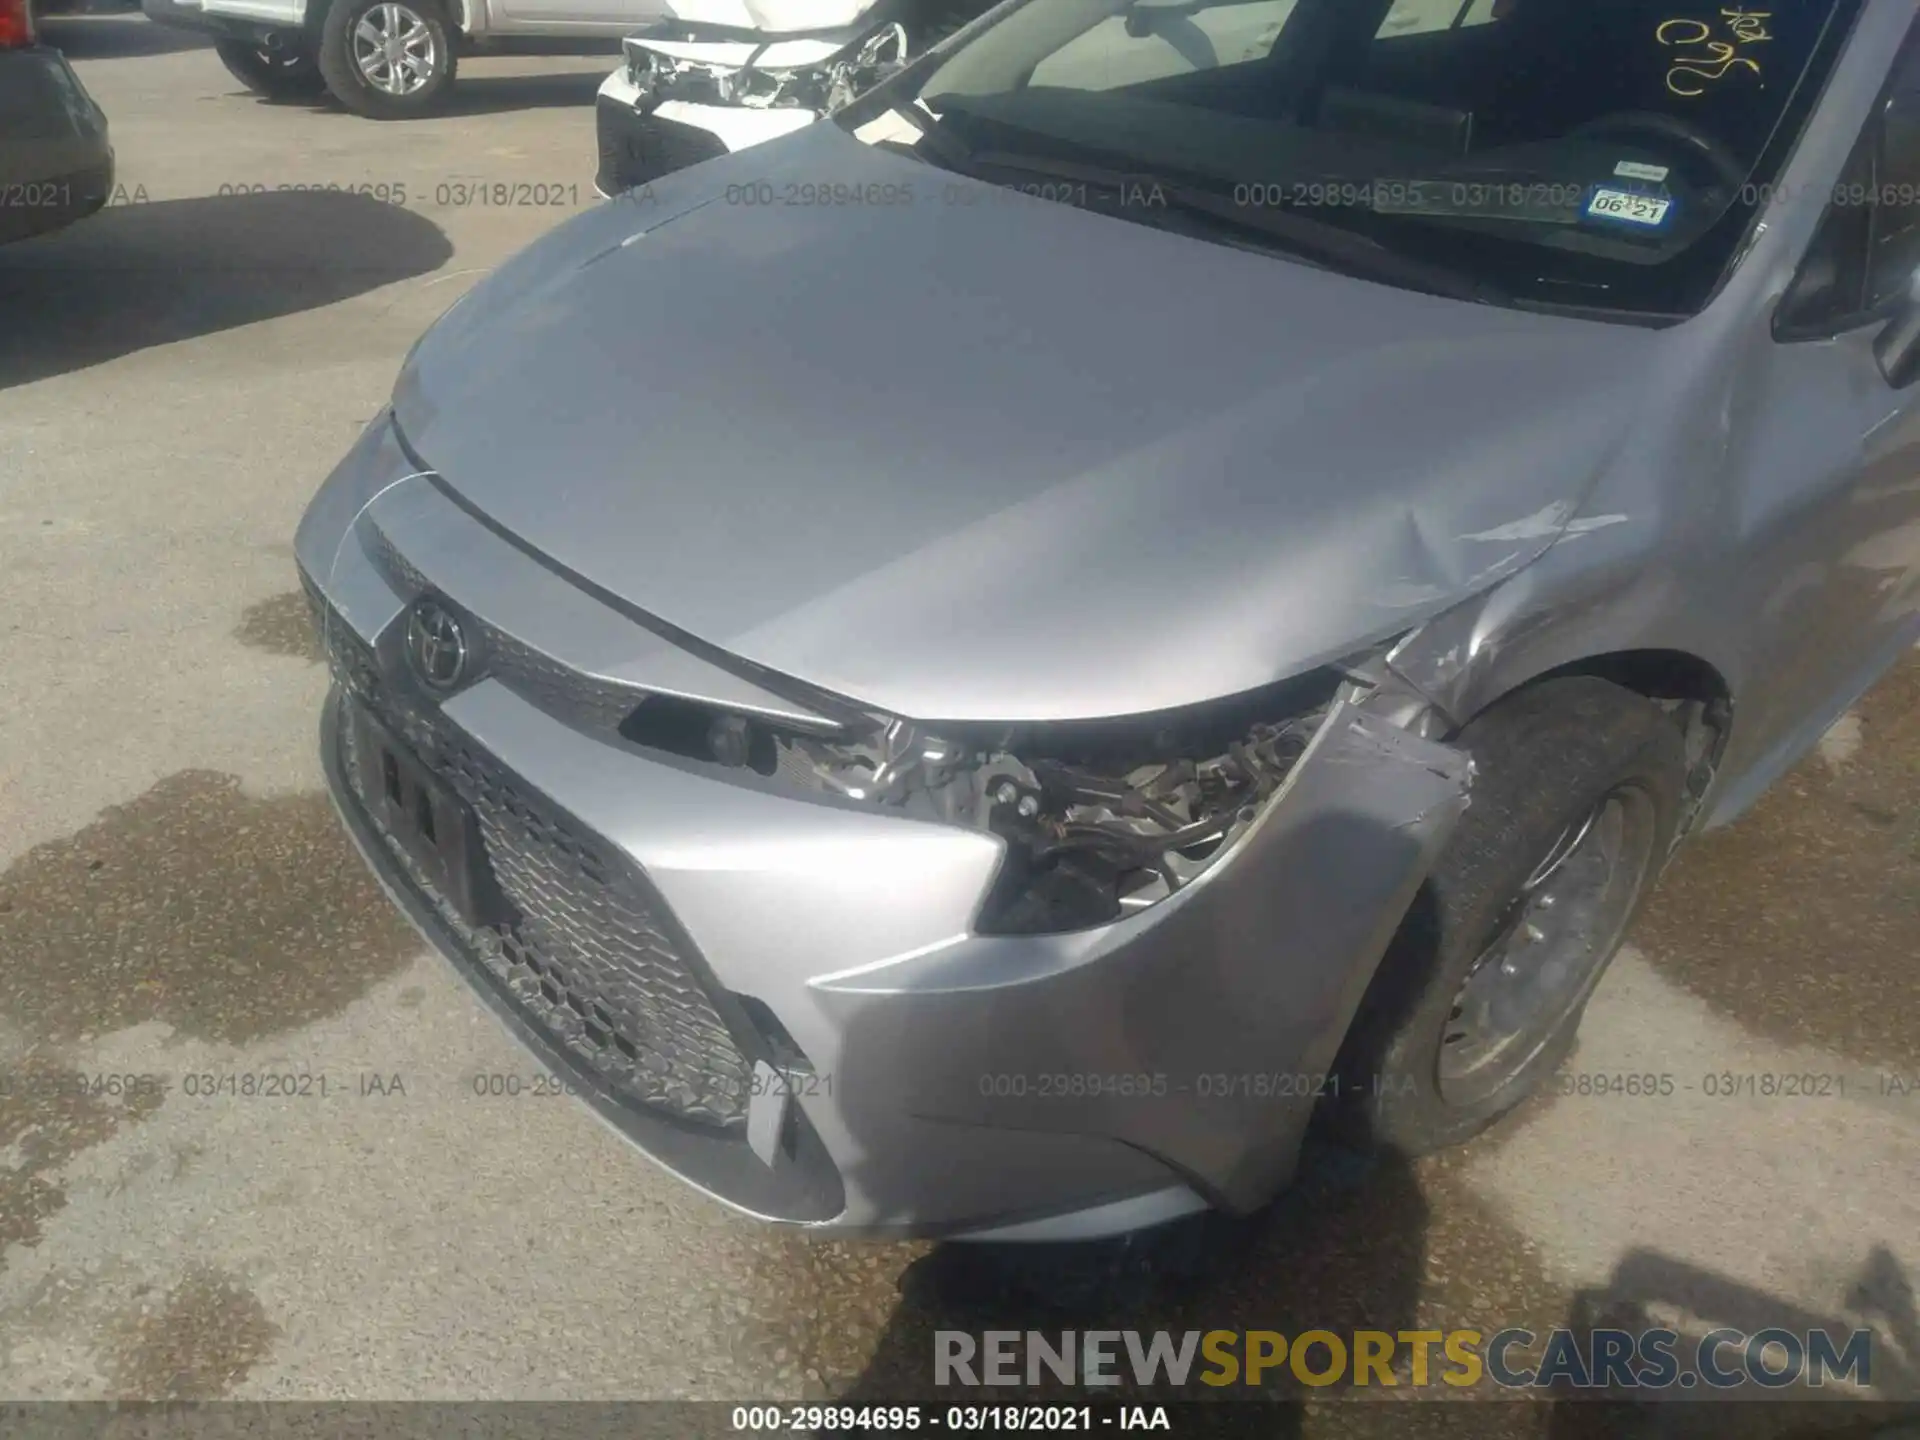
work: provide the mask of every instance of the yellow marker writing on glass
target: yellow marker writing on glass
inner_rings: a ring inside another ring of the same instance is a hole
[[[1741,67],[1759,76],[1761,68],[1757,61],[1740,53],[1740,46],[1768,41],[1772,38],[1765,27],[1772,13],[1737,9],[1722,9],[1720,13],[1734,41],[1715,40],[1711,23],[1697,18],[1673,18],[1662,22],[1655,30],[1656,42],[1668,47],[1699,47],[1698,53],[1676,55],[1666,75],[1666,87],[1675,95],[1690,98],[1705,94],[1710,84],[1724,78],[1730,71]]]

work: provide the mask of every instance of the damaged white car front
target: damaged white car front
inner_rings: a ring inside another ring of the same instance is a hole
[[[625,63],[602,84],[595,107],[600,158],[595,187],[604,195],[620,194],[673,171],[786,134],[835,110],[891,74],[932,41],[985,7],[976,4],[964,13],[923,16],[883,0],[805,0],[788,4],[703,0],[670,19],[624,39]]]

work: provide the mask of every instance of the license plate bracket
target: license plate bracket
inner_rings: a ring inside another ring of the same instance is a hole
[[[417,755],[361,706],[355,706],[355,753],[362,795],[384,829],[467,925],[477,928],[488,924],[482,900],[487,891],[484,844],[475,814]]]

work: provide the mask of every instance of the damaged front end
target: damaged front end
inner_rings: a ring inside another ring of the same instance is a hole
[[[906,61],[909,41],[904,25],[887,22],[834,50],[838,37],[753,40],[702,38],[701,27],[669,23],[626,40],[627,72],[643,105],[672,101],[755,110],[798,109],[818,115],[837,109],[899,68]]]
[[[982,934],[1048,934],[1093,928],[1154,905],[1191,884],[1248,831],[1283,787],[1340,699],[1352,704],[1382,691],[1377,681],[1349,668],[1327,668],[1246,694],[1171,714],[1027,725],[926,725],[895,717],[865,716],[830,736],[780,728],[760,718],[714,712],[662,695],[641,703],[621,728],[628,740],[701,761],[754,772],[783,789],[896,810],[904,816],[973,828],[1003,840],[1006,860],[974,926]]]
[[[885,1],[832,28],[798,28],[821,21],[803,9],[750,15],[757,25],[711,24],[686,15],[657,24],[624,40],[625,64],[601,86],[597,104],[600,162],[597,184],[603,194],[617,195],[678,169],[785,134],[835,111],[895,72],[926,44],[955,28],[973,12],[924,16]]]
[[[1031,1219],[1071,1236],[1196,1204],[1250,1212],[1283,1184],[1363,990],[1466,805],[1472,766],[1376,651],[1253,690],[1145,715],[996,722],[908,719],[662,629],[633,628],[455,506],[399,449],[389,428],[360,448],[354,477],[310,510],[298,545],[340,681],[322,733],[329,781],[351,832],[398,902],[519,1037],[647,1153],[727,1201],[767,1218],[869,1231],[970,1234]],[[430,778],[485,820],[479,842],[432,870],[418,861],[406,797]],[[690,1127],[640,1058],[682,1052],[726,1082],[699,1095],[739,1097],[722,1129]],[[470,684],[429,697],[410,638],[422,605],[459,625]],[[424,766],[410,791],[362,746],[379,723],[395,758]],[[673,1018],[708,1004],[694,1030]],[[760,1063],[798,1082],[767,1084]]]
[[[1474,769],[1467,753],[1427,736],[1402,687],[1343,667],[1161,721],[1033,728],[959,766],[972,780],[904,789],[902,807],[971,795],[959,812],[1007,841],[998,879],[966,940],[812,979],[809,989],[843,1042],[826,1058],[854,1096],[879,1095],[917,1119],[991,1132],[1104,1138],[1161,1161],[1209,1205],[1248,1214],[1289,1178],[1317,1098],[1335,1091],[1339,1048],[1382,955],[1466,808]],[[955,768],[943,736],[930,774]]]

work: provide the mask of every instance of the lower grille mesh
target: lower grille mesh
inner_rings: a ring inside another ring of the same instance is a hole
[[[516,780],[442,715],[396,701],[373,683],[379,670],[337,621],[328,628],[336,675],[342,679],[340,736],[349,786],[413,888],[430,901],[469,955],[501,981],[532,1020],[624,1101],[705,1126],[729,1130],[744,1128],[752,1070],[715,1005],[657,919],[659,902],[631,864]],[[514,913],[501,923],[478,929],[466,923],[382,825],[383,808],[361,789],[352,707],[363,703],[474,811],[495,885]]]

